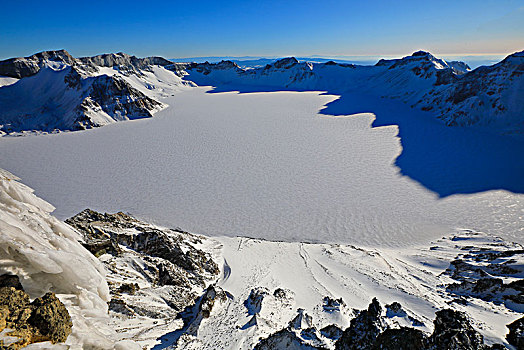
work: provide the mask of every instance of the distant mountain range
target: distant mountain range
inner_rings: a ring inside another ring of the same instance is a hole
[[[176,63],[186,63],[188,62],[203,63],[207,62],[212,63],[217,63],[221,61],[228,60],[236,63],[242,67],[255,67],[272,63],[282,57],[244,56],[210,56],[206,57],[173,58],[169,60]],[[381,56],[335,56],[331,57],[314,55],[305,57],[296,57],[300,62],[305,61],[315,63],[324,63],[330,61],[334,61],[338,63],[346,63],[362,65],[375,65],[381,58],[385,58]],[[464,61],[473,69],[482,66],[487,66],[495,64],[503,59],[505,55],[469,55],[461,56],[459,55],[445,56],[440,57],[448,61]]]
[[[383,59],[372,65],[360,65],[317,58],[291,58],[275,59],[243,57],[235,62],[230,60],[217,63],[176,63],[160,57],[139,58],[122,53],[73,58],[66,50],[42,52],[28,57],[0,61],[0,132],[4,134],[16,134],[28,132],[51,132],[86,129],[124,120],[152,117],[154,113],[166,107],[161,100],[177,91],[197,85],[219,86],[224,89],[253,91],[254,86],[261,92],[270,89],[327,91],[333,94],[342,95],[356,91],[382,97],[400,100],[415,108],[427,111],[450,126],[469,126],[484,127],[499,133],[524,133],[524,52],[514,53],[493,66],[483,66],[473,70],[464,62],[439,59],[422,50],[401,59]]]

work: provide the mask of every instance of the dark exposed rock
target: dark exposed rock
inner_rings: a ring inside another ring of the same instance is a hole
[[[200,322],[210,315],[215,304],[226,299],[226,292],[214,287],[205,288],[215,281],[220,270],[210,254],[195,247],[203,243],[203,238],[177,229],[161,228],[138,220],[124,213],[104,214],[87,209],[65,221],[82,234],[84,243],[94,254],[106,253],[100,259],[104,264],[108,272],[107,276],[112,298],[109,304],[109,310],[123,318],[146,317],[163,324],[167,323],[176,318],[181,318],[184,322],[184,332],[197,332]]]
[[[378,335],[372,348],[370,349],[377,350],[379,349],[384,350],[419,350],[424,349],[426,338],[425,334],[421,331],[416,329],[406,327],[402,327],[399,329],[386,329],[385,331]]]
[[[65,221],[84,235],[87,245],[91,242],[97,242],[101,239],[110,240],[146,255],[163,259],[182,269],[192,272],[195,276],[203,272],[214,274],[219,274],[218,265],[206,254],[202,250],[192,249],[184,252],[180,245],[181,239],[175,235],[170,235],[162,230],[141,223],[130,216],[123,213],[109,214],[103,214],[87,209]],[[173,281],[173,268],[164,263],[160,268],[163,272],[162,280],[169,284],[167,281]],[[136,229],[138,233],[133,235],[118,233],[118,229],[125,229],[128,228]],[[116,248],[106,252],[116,251]],[[177,234],[181,231],[172,231]]]
[[[109,310],[125,315],[129,316],[133,316],[135,315],[135,311],[127,305],[125,301],[119,298],[112,298],[109,303]]]
[[[324,349],[324,347],[318,347],[307,344],[293,332],[288,329],[283,329],[279,331],[260,341],[254,348],[256,350],[268,350],[291,349],[298,349],[311,350],[318,349],[316,350]]]
[[[148,117],[152,117],[151,111],[163,105],[161,103],[147,96],[138,90],[134,88],[121,77],[103,75],[95,77],[90,90],[87,95],[101,107],[103,111],[113,117],[121,118],[125,116],[132,119]]]
[[[142,69],[148,69],[152,65],[169,66],[174,64],[170,61],[161,57],[153,57],[139,58],[121,52],[116,54],[112,53],[99,55],[90,57],[82,57],[77,60],[87,65],[103,67],[118,67],[122,71],[134,71]]]
[[[199,306],[199,312],[203,318],[208,318],[212,311],[214,306],[217,301],[225,302],[227,300],[227,296],[225,292],[221,289],[217,288],[211,285],[206,291],[202,297]]]
[[[378,335],[386,328],[380,316],[382,311],[382,308],[375,297],[367,309],[362,311],[350,322],[350,327],[345,330],[342,335],[337,341],[335,345],[335,349],[371,349]]]
[[[463,247],[464,253],[450,263],[450,267],[444,272],[459,282],[447,285],[446,290],[455,296],[464,297],[473,297],[499,304],[505,303],[507,308],[514,308],[514,304],[521,305],[516,308],[521,308],[524,303],[524,283],[522,279],[504,282],[506,277],[514,277],[521,276],[524,272],[519,261],[524,253],[522,249],[506,249],[494,247],[488,250],[471,247]],[[510,304],[505,302],[510,300]]]
[[[140,289],[137,283],[124,283],[118,287],[118,292],[128,294],[133,295]]]
[[[471,325],[468,318],[465,313],[448,309],[444,309],[436,313],[436,318],[434,322],[434,331],[428,341],[428,348],[433,349],[444,349],[477,350],[486,348],[483,342],[483,336],[474,329]]]
[[[336,340],[340,338],[343,332],[339,327],[333,324],[324,327],[320,329],[320,333],[325,337],[334,340]]]
[[[98,257],[104,254],[118,255],[122,251],[118,245],[115,240],[109,238],[105,239],[94,239],[91,241],[82,243],[83,246],[94,255]]]
[[[186,287],[190,287],[190,283],[187,277],[177,266],[173,264],[168,261],[162,261],[157,265],[158,269],[158,285],[170,285]]]
[[[290,57],[286,58],[283,58],[276,61],[271,65],[269,66],[272,67],[282,69],[286,69],[291,67],[299,63],[299,61],[294,57]]]
[[[323,300],[323,307],[324,311],[328,312],[341,311],[341,308],[346,305],[345,304],[342,298],[335,299],[328,296],[325,296]]]
[[[7,334],[19,338],[19,340],[9,346],[8,349],[15,350],[35,342],[49,341],[53,343],[64,342],[71,333],[72,323],[68,311],[60,300],[52,293],[47,293],[43,297],[35,299],[31,304],[29,301],[29,296],[22,290],[16,289],[13,287],[2,287],[0,290],[0,329],[9,328],[13,330]]]
[[[289,322],[289,326],[287,326],[291,329],[295,329],[299,330],[302,329],[311,328],[313,325],[313,320],[311,316],[305,312],[305,310],[301,308],[300,307],[297,311],[297,315]]]
[[[29,296],[23,290],[19,290],[12,287],[2,287],[0,290],[0,305],[7,307],[8,313],[5,321],[9,324],[24,324],[30,316],[31,310],[29,306],[30,302]]]
[[[17,275],[16,275],[5,274],[0,276],[0,288],[5,287],[12,287],[18,290],[24,291],[22,290],[24,290],[22,285]]]
[[[509,330],[509,332],[506,338],[509,344],[513,345],[514,346],[518,349],[524,349],[524,317],[523,317],[506,326]]]
[[[46,293],[43,297],[35,299],[32,304],[33,310],[27,323],[38,330],[40,335],[53,343],[64,342],[71,333],[72,323],[68,312],[64,305],[60,301],[53,293]]]
[[[260,312],[262,307],[262,303],[265,297],[269,295],[269,290],[266,288],[255,288],[250,291],[250,294],[246,300],[245,299],[244,305],[247,309],[249,315],[254,315]]]

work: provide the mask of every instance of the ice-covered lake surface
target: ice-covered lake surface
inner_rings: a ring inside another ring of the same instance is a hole
[[[492,136],[462,129],[449,128],[407,108],[399,110],[397,126],[370,127],[375,115],[369,112],[343,117],[324,116],[320,110],[338,97],[319,92],[208,93],[209,88],[195,88],[164,100],[172,106],[149,119],[111,125],[83,132],[0,138],[0,166],[21,177],[37,194],[57,207],[55,215],[64,219],[87,207],[108,212],[125,211],[160,224],[209,235],[246,236],[285,241],[339,242],[365,246],[404,246],[441,237],[458,228],[471,228],[523,243],[524,195],[518,192],[524,186],[524,166],[518,156],[524,154],[524,143],[521,138]],[[377,112],[371,106],[365,111],[375,113],[378,122],[382,113],[390,115],[384,124],[396,123],[388,101],[377,102]]]

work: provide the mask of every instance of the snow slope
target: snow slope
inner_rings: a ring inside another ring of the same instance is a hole
[[[355,309],[365,309],[375,296],[383,306],[398,301],[402,306],[401,312],[386,307],[382,315],[387,323],[394,327],[414,327],[426,332],[432,330],[435,311],[448,308],[466,312],[473,324],[485,337],[488,343],[505,343],[506,325],[520,317],[523,310],[514,311],[505,304],[494,303],[476,298],[459,299],[445,290],[445,286],[455,281],[445,271],[456,256],[466,256],[468,252],[479,250],[506,252],[523,248],[519,245],[507,243],[490,235],[464,230],[444,237],[424,246],[414,246],[402,249],[365,249],[358,246],[338,244],[314,244],[277,242],[238,237],[234,238],[221,237],[217,239],[223,244],[224,274],[218,285],[233,296],[214,308],[210,318],[201,321],[192,341],[202,348],[211,349],[252,349],[259,340],[291,324],[293,330],[303,342],[333,348],[333,341],[322,334],[321,329],[332,324],[344,330],[356,313]],[[522,267],[523,258],[522,253],[515,253],[512,266]],[[513,278],[522,279],[522,269]]]
[[[48,214],[54,210],[53,206],[34,195],[33,190],[19,182],[18,178],[3,170],[0,170],[0,274],[8,273],[18,275],[25,290],[32,298],[40,297],[49,291],[56,293],[58,297],[66,306],[72,318],[73,330],[66,343],[70,349],[96,348],[101,349],[135,349],[136,345],[130,342],[117,342],[115,332],[108,326],[107,303],[109,296],[109,289],[104,275],[105,271],[101,263],[77,242],[82,237],[67,225]],[[60,345],[53,346],[48,343],[37,343],[27,348],[51,348],[62,349]]]

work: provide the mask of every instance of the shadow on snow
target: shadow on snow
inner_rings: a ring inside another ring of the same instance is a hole
[[[320,110],[319,114],[334,116],[350,115],[360,113],[373,113],[376,117],[371,127],[397,125],[402,151],[395,161],[395,165],[400,169],[401,174],[409,177],[435,193],[441,198],[456,194],[467,194],[495,190],[505,190],[515,193],[524,193],[524,137],[508,135],[497,135],[485,130],[463,127],[447,127],[432,114],[415,109],[399,101],[367,95],[357,92],[344,93],[327,91],[325,94],[341,96],[337,100],[330,102]],[[237,92],[241,94],[261,92],[294,91],[312,91],[271,87],[241,86],[222,85],[214,88],[208,93]]]

